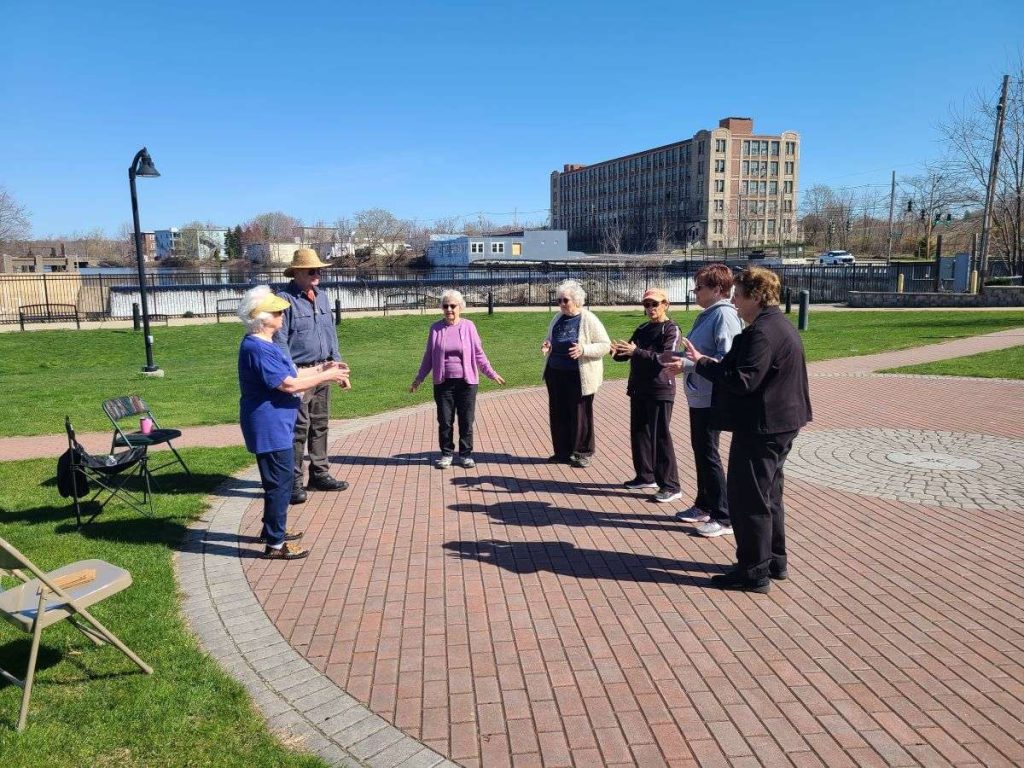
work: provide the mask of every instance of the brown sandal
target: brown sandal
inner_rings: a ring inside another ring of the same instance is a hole
[[[301,539],[305,533],[301,531],[294,531],[287,529],[284,538],[284,542],[295,541]],[[257,538],[257,542],[266,544],[267,540],[266,535],[261,535]]]
[[[296,560],[308,557],[309,551],[297,546],[286,542],[281,548],[266,547],[264,553],[264,558],[269,559]]]

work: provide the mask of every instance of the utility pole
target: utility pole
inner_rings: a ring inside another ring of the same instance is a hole
[[[886,259],[887,266],[891,263],[894,234],[893,226],[894,218],[894,204],[896,180],[895,170],[893,169],[891,179],[891,188],[889,214],[888,227],[888,233]]]
[[[1001,149],[1004,120],[1009,80],[1009,75],[1004,75],[1000,99],[997,108],[996,126],[984,209],[980,251],[980,261],[979,290],[983,292],[988,269],[988,254],[992,211]]]

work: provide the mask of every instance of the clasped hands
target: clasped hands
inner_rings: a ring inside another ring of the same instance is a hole
[[[321,364],[319,368],[320,372],[331,372],[334,374],[329,380],[334,381],[343,389],[351,389],[350,374],[350,368],[348,364],[342,361],[337,361],[331,360]]]
[[[573,343],[568,350],[568,356],[572,359],[576,360],[582,357],[584,353],[582,346],[578,343]],[[541,346],[541,353],[546,356],[550,354],[552,347],[550,340],[545,340]]]

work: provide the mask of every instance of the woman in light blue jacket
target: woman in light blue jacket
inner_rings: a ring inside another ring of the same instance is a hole
[[[689,409],[691,441],[694,457],[697,482],[697,494],[692,507],[675,515],[678,520],[701,524],[695,532],[709,538],[733,533],[727,500],[725,474],[719,452],[720,433],[712,418],[712,382],[693,373],[693,364],[686,360],[684,389]],[[687,338],[703,354],[719,360],[731,349],[733,338],[741,332],[741,321],[730,299],[733,282],[731,270],[723,264],[712,264],[702,268],[695,274],[695,289],[696,301],[703,311],[697,316]]]

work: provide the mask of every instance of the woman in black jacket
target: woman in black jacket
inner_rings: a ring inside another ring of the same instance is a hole
[[[670,426],[675,395],[675,378],[666,372],[660,358],[663,353],[676,351],[680,336],[679,327],[666,316],[669,306],[667,295],[661,289],[651,288],[644,293],[642,302],[647,320],[636,329],[629,340],[613,342],[610,350],[614,360],[631,362],[626,394],[630,397],[630,425],[632,458],[635,471],[634,478],[624,483],[625,489],[656,490],[652,498],[657,502],[668,503],[682,498]]]
[[[798,333],[779,308],[780,282],[771,270],[750,267],[735,278],[733,302],[747,327],[734,340],[732,348],[720,362],[704,356],[684,338],[686,357],[695,363],[695,372],[713,382],[713,405],[725,416],[733,433],[728,462],[727,492],[737,546],[737,567],[711,579],[714,586],[765,593],[770,590],[770,578],[788,578],[783,497],[785,460],[800,429],[812,419],[804,350]]]

